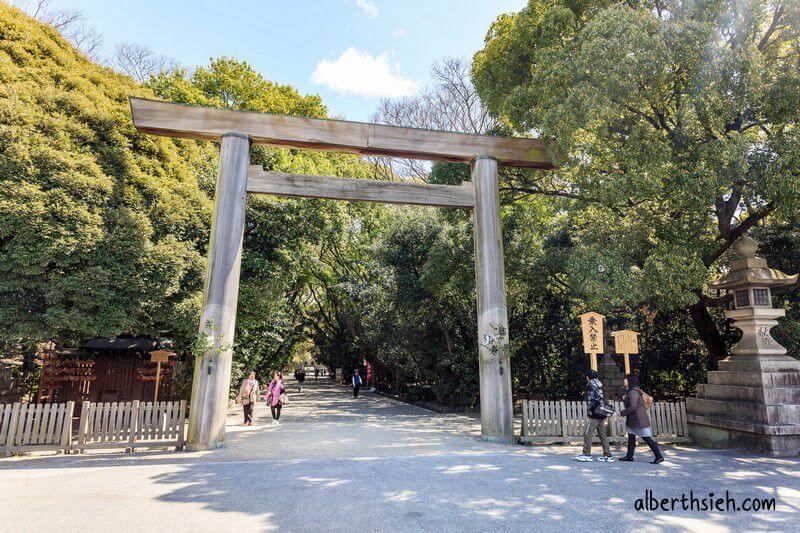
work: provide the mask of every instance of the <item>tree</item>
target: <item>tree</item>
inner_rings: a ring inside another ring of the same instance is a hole
[[[485,47],[474,57],[473,72],[476,88],[491,112],[521,132],[535,131],[547,141],[558,170],[548,173],[526,173],[516,176],[515,188],[523,194],[543,192],[574,200],[571,223],[580,243],[571,254],[570,279],[594,305],[606,308],[647,306],[664,311],[681,308],[689,312],[698,334],[715,361],[726,356],[726,346],[712,309],[726,302],[704,291],[704,284],[717,273],[734,241],[757,226],[797,219],[800,159],[800,4],[792,1],[736,0],[549,1],[531,0],[521,12],[499,17],[487,33]]]
[[[341,345],[353,346],[358,332],[342,326],[351,317],[346,308],[348,301],[339,298],[331,280],[344,275],[338,271],[352,265],[343,256],[343,251],[351,248],[350,239],[358,236],[353,227],[366,227],[379,207],[312,200],[297,200],[254,195],[248,198],[240,290],[232,380],[237,382],[245,368],[254,369],[263,375],[288,363],[300,345],[316,332],[318,340],[326,347],[333,345],[323,340],[334,336]],[[184,68],[159,72],[146,82],[159,98],[183,103],[224,108],[322,118],[327,117],[327,110],[318,95],[302,95],[292,87],[271,82],[245,62],[223,57],[211,60],[209,64],[190,71]],[[253,145],[251,149],[251,162],[270,170],[311,174],[368,177],[371,169],[356,156]],[[201,177],[202,187],[213,192],[214,178],[212,174]],[[330,307],[336,307],[336,319],[326,320]]]
[[[166,56],[155,54],[148,46],[128,42],[124,42],[116,46],[114,56],[114,66],[132,78],[140,83],[144,83],[152,77],[161,73],[168,73],[179,67],[178,63],[173,59]]]
[[[55,29],[65,38],[91,59],[98,59],[103,43],[102,35],[91,25],[87,22],[81,10],[55,7],[52,0],[17,0],[16,4],[42,23],[50,25]]]
[[[89,337],[172,330],[178,338],[186,333],[183,315],[194,311],[202,286],[203,259],[211,212],[211,198],[199,188],[196,176],[208,163],[208,154],[198,144],[137,134],[130,121],[127,95],[152,97],[152,93],[125,77],[91,62],[51,28],[6,5],[0,4],[0,153],[0,344],[31,349],[38,342],[51,340],[61,345],[74,345]]]
[[[482,103],[470,78],[470,63],[462,58],[446,58],[432,66],[430,72],[433,84],[420,94],[396,99],[382,99],[372,118],[372,122],[408,127],[483,134],[496,127],[497,123]],[[430,171],[430,166],[427,162],[411,159],[392,160],[387,158],[378,158],[379,165],[383,165],[384,173],[424,179]]]

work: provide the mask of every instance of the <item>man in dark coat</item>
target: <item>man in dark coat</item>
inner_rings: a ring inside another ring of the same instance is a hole
[[[591,369],[587,371],[586,378],[588,383],[587,402],[587,410],[588,418],[584,430],[584,443],[582,454],[576,457],[576,460],[584,462],[592,461],[591,450],[592,441],[596,432],[600,439],[603,450],[603,456],[598,458],[598,461],[605,462],[614,462],[611,452],[609,442],[607,435],[607,414],[600,409],[605,406],[602,384],[598,378],[597,372]]]

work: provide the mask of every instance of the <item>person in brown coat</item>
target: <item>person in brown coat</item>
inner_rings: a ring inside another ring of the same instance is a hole
[[[625,408],[619,414],[626,417],[626,428],[628,435],[628,441],[627,454],[619,461],[633,461],[636,442],[636,436],[641,437],[654,453],[655,459],[650,463],[655,464],[663,463],[664,459],[656,442],[653,440],[650,419],[645,407],[638,377],[633,374],[628,374],[625,379],[624,384],[627,388],[627,392],[623,398]]]
[[[258,399],[259,391],[259,384],[256,378],[255,372],[250,371],[247,379],[243,380],[237,399],[243,407],[244,413],[244,425],[250,426],[252,424],[254,405]]]

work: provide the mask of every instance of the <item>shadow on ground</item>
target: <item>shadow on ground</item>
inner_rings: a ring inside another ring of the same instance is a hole
[[[493,445],[476,439],[479,428],[474,418],[434,413],[371,394],[354,401],[347,390],[326,382],[310,385],[301,395],[292,394],[280,426],[271,426],[267,409],[259,405],[257,427],[238,426],[238,412],[231,415],[226,448],[208,453],[146,453],[35,458],[0,462],[0,478],[11,505],[0,511],[0,520],[22,519],[39,529],[57,525],[60,517],[47,514],[62,501],[90,518],[104,516],[103,529],[109,529],[129,505],[141,528],[168,529],[158,516],[166,516],[186,530],[359,530],[380,531],[419,528],[430,531],[597,529],[620,530],[790,530],[800,521],[800,460],[767,458],[754,455],[667,447],[668,462],[653,467],[646,447],[639,448],[639,461],[632,463],[577,463],[570,458],[579,450],[571,446],[530,447]],[[776,497],[778,510],[766,512],[636,512],[635,500],[644,497],[647,489],[657,498],[679,498],[691,490],[699,497],[729,493],[741,503],[744,498]],[[29,504],[45,498],[47,505]]]

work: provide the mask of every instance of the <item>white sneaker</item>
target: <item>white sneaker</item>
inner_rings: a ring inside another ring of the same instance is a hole
[[[589,462],[593,461],[593,459],[591,455],[580,455],[575,457],[575,460],[582,462]]]
[[[600,456],[597,460],[601,462],[611,463],[616,461],[615,460],[613,457]]]

